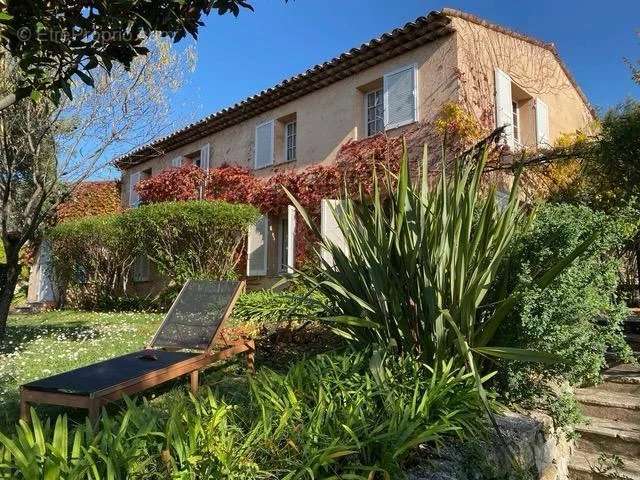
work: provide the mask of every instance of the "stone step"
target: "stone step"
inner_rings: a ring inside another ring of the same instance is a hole
[[[604,373],[603,378],[604,382],[596,387],[599,390],[605,390],[611,392],[620,392],[640,396],[640,366],[636,365],[622,364],[609,369]]]
[[[577,389],[575,393],[585,415],[591,417],[631,423],[636,423],[640,424],[640,396],[622,392],[612,392],[595,388],[586,388],[582,389]]]
[[[570,459],[568,467],[570,480],[603,480],[607,479],[624,480],[640,480],[640,462],[636,459],[620,456],[610,456],[601,457],[599,453],[595,453],[576,451]]]
[[[622,422],[618,422],[596,418],[590,418],[588,423],[576,427],[576,430],[580,435],[576,442],[576,448],[581,451],[595,453],[603,452],[635,458],[640,457],[640,424]]]
[[[634,351],[636,351],[640,349],[640,334],[636,333],[625,333],[625,338],[627,342]]]

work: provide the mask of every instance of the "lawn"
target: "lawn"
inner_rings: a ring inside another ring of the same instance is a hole
[[[10,316],[8,324],[8,337],[5,346],[0,348],[0,430],[7,431],[7,427],[15,422],[18,414],[18,386],[23,383],[109,358],[138,349],[147,343],[162,320],[162,315],[142,313],[110,313],[63,311],[53,311],[39,314]]]
[[[19,385],[36,379],[65,371],[140,349],[151,339],[163,318],[163,314],[135,313],[113,313],[66,311],[53,311],[37,314],[10,316],[8,324],[8,338],[4,347],[0,347],[0,431],[11,431],[19,413]],[[231,340],[240,336],[255,338],[257,346],[256,365],[283,371],[287,366],[303,357],[340,347],[342,343],[328,330],[317,325],[307,325],[304,329],[289,331],[276,323],[244,321],[231,319],[224,330],[225,337]],[[228,375],[237,373],[242,376],[246,373],[243,355],[225,369]],[[44,413],[54,415],[65,409],[56,407],[39,407]],[[201,378],[202,383],[208,383],[208,374]],[[164,392],[168,389],[161,387],[153,391]],[[77,415],[79,421],[83,416]]]

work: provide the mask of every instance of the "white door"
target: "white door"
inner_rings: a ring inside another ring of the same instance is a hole
[[[323,199],[321,202],[321,233],[324,241],[333,243],[341,249],[344,253],[348,255],[348,246],[344,236],[340,228],[336,217],[340,217],[343,213],[344,207],[344,201],[333,199]],[[328,265],[333,266],[334,262],[332,253],[323,248],[321,252],[322,257]]]

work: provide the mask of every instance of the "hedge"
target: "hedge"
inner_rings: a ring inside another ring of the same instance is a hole
[[[609,349],[625,360],[631,354],[622,334],[622,323],[628,313],[624,300],[617,295],[620,249],[636,227],[626,217],[616,217],[593,211],[586,207],[567,204],[550,204],[541,208],[531,228],[520,235],[502,273],[511,289],[546,271],[558,258],[562,258],[594,232],[600,232],[598,239],[586,254],[582,255],[544,291],[534,290],[527,291],[510,318],[503,325],[500,344],[556,353],[563,357],[564,362],[550,368],[539,365],[514,362],[501,365],[502,389],[515,399],[523,395],[528,396],[540,383],[531,379],[543,381],[550,378],[557,382],[566,381],[574,385],[597,383],[602,368],[606,365],[605,352]]]
[[[115,305],[130,294],[129,278],[137,255],[145,255],[167,281],[167,292],[173,292],[189,278],[230,278],[234,276],[239,254],[248,227],[257,220],[259,213],[253,206],[215,201],[189,201],[145,205],[119,214],[95,216],[60,223],[48,232],[52,247],[55,270],[65,300],[76,307],[100,309]]]

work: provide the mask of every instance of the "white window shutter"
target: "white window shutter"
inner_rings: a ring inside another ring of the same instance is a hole
[[[182,157],[176,157],[171,160],[171,166],[174,167],[178,168],[179,167],[182,165]]]
[[[211,151],[210,144],[206,144],[201,148],[200,153],[200,165],[201,169],[205,171],[209,170],[210,166],[210,153]]]
[[[417,108],[416,69],[413,65],[385,75],[383,81],[384,101],[384,123],[386,129],[396,128],[417,121]]]
[[[323,240],[333,243],[341,249],[344,253],[348,255],[348,245],[335,217],[343,214],[344,202],[339,200],[331,199],[323,199],[321,202],[321,233]],[[331,266],[334,264],[333,258],[331,253],[325,249],[322,249],[321,254],[323,259]]]
[[[287,208],[287,258],[287,273],[293,273],[295,264],[295,240],[296,218],[296,207],[289,205]]]
[[[550,147],[549,121],[549,110],[547,105],[543,101],[536,97],[535,101],[536,131],[537,143],[538,147]]]
[[[256,127],[255,142],[255,168],[257,169],[272,165],[274,160],[274,122],[270,121]]]
[[[133,207],[137,207],[140,202],[140,198],[138,193],[134,188],[136,184],[140,181],[141,176],[141,172],[137,172],[130,175],[129,192],[129,206]]]
[[[269,224],[267,216],[261,216],[255,224],[249,228],[247,248],[247,276],[263,276],[267,274],[268,229]]]
[[[495,70],[495,85],[496,119],[496,126],[499,127],[505,126],[506,144],[513,149],[515,145],[514,138],[513,115],[512,95],[511,90],[512,81],[509,75],[497,68]]]

